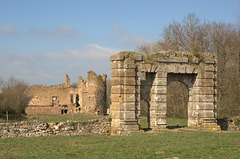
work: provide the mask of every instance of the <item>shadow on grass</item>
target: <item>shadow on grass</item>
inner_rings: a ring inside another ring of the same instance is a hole
[[[175,129],[184,128],[188,126],[181,126],[177,125],[175,126],[168,126],[165,128],[170,129]]]

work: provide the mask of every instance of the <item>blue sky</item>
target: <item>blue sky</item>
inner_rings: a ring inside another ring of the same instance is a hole
[[[66,73],[71,77],[71,83],[77,82],[79,74],[86,78],[88,70],[92,70],[99,74],[107,73],[110,79],[110,63],[109,56],[115,54],[122,50],[133,50],[138,46],[145,42],[152,42],[160,39],[160,34],[163,28],[174,20],[181,21],[181,19],[189,13],[194,13],[202,19],[234,23],[237,21],[236,16],[239,11],[240,5],[240,0],[84,0],[0,0],[0,77],[6,80],[11,76],[21,79],[30,84],[39,84],[56,85],[64,82]]]

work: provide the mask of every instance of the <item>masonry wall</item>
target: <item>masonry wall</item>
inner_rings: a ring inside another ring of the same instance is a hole
[[[25,93],[32,96],[32,100],[29,102],[29,106],[24,110],[28,114],[47,114],[80,113],[98,114],[102,114],[102,115],[106,113],[106,102],[105,104],[106,98],[105,94],[106,88],[106,75],[101,76],[99,75],[97,76],[95,72],[89,70],[87,80],[85,82],[80,75],[78,83],[76,88],[70,87],[70,79],[67,74],[65,77],[65,83],[55,86],[33,86],[27,89]],[[53,100],[54,97],[57,100]]]
[[[112,62],[111,67],[112,84],[111,97],[112,103],[110,108],[110,112],[112,117],[112,134],[126,134],[132,131],[139,130],[141,110],[141,100],[145,100],[149,107],[148,111],[150,120],[149,122],[150,128],[157,129],[162,127],[166,127],[167,93],[167,86],[170,82],[175,80],[183,82],[187,86],[189,91],[188,114],[188,126],[197,126],[203,123],[205,119],[214,120],[216,115],[216,79],[216,66],[214,57],[207,53],[204,58],[203,62],[199,62],[197,57],[189,53],[157,53],[148,57],[132,52],[125,51],[110,57]]]
[[[24,121],[16,123],[0,123],[0,138],[4,138],[23,137],[27,137],[46,136],[65,135],[69,136],[70,135],[80,135],[93,134],[97,134],[106,133],[104,128],[109,126],[109,121],[105,118],[101,119],[95,119],[87,121],[78,121],[56,122],[51,122],[49,123],[41,121]]]

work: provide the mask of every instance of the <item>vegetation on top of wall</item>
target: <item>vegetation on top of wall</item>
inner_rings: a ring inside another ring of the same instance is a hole
[[[136,53],[138,52],[132,51],[122,51],[117,54],[118,55],[124,56],[131,59],[131,60],[135,60],[137,57],[142,56],[143,58],[144,63],[153,63],[157,62],[159,58],[165,58],[182,57],[186,57],[188,58],[190,63],[193,63],[194,59],[198,59],[198,63],[205,63],[205,60],[211,58],[209,59],[213,59],[214,57],[214,55],[210,53],[204,52],[206,53],[200,53],[202,54],[195,52],[191,52],[185,51],[187,52],[179,51],[175,51],[170,50],[166,51],[160,51],[156,53],[148,54]]]

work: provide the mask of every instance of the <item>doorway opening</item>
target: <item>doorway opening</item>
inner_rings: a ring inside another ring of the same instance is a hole
[[[147,73],[142,73],[141,85],[140,90],[140,99],[141,97],[140,104],[141,109],[140,118],[140,125],[141,129],[148,130],[150,129],[150,122],[151,116],[150,118],[151,101],[152,101],[151,96],[151,92],[153,84],[153,82],[155,79],[156,73],[154,72],[145,72]]]

